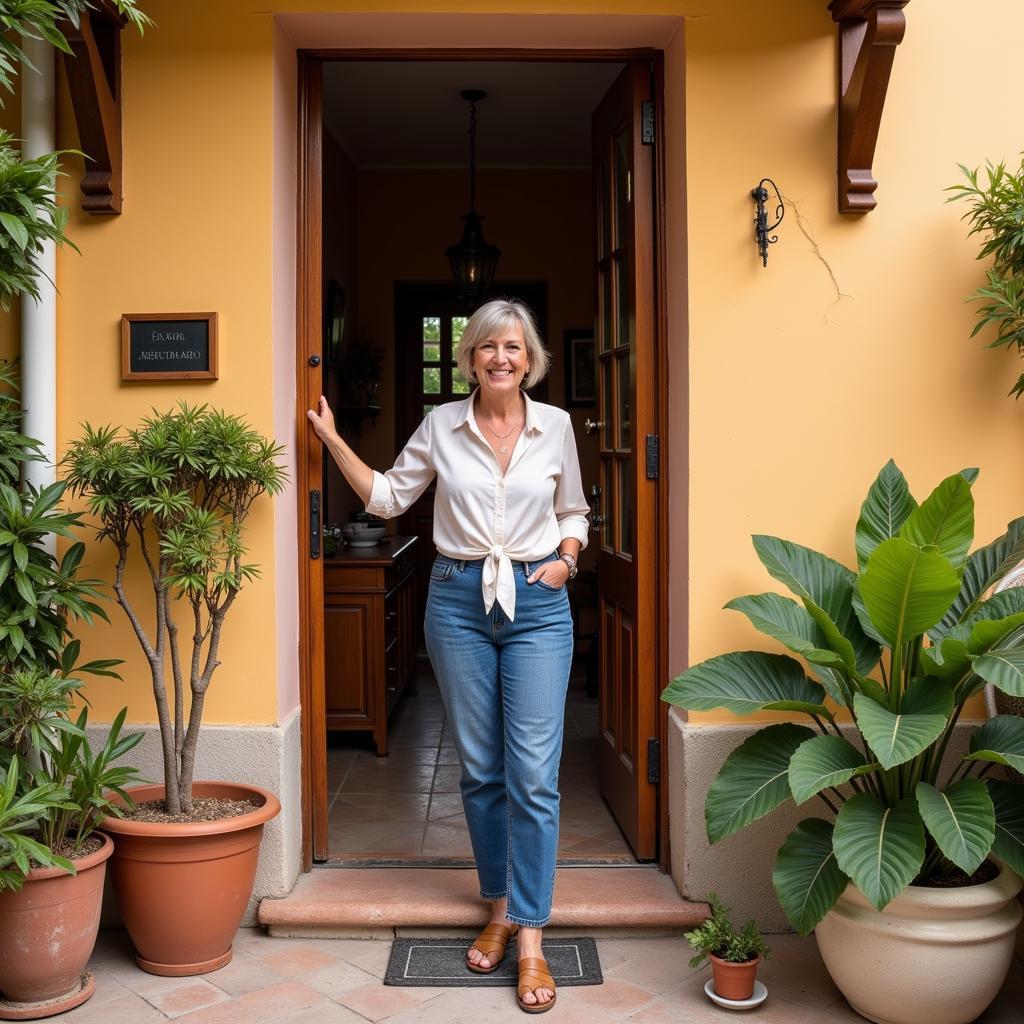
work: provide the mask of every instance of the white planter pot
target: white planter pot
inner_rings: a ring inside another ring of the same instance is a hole
[[[1020,877],[1003,865],[998,876],[986,884],[952,889],[908,887],[881,912],[874,909],[852,882],[815,931],[818,947],[831,977],[856,1012],[878,1024],[967,1024],[977,1018],[996,997],[1007,975],[1013,954],[1016,930],[1023,913],[1016,897],[1022,886]]]

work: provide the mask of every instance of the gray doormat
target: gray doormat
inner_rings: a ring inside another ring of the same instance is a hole
[[[394,941],[384,981],[387,986],[515,986],[518,980],[517,952],[515,941],[509,943],[504,960],[492,974],[479,974],[469,971],[465,965],[465,955],[475,936],[463,938],[399,938]],[[591,938],[575,938],[543,939],[542,949],[550,971],[558,986],[598,985],[604,983],[595,940]]]

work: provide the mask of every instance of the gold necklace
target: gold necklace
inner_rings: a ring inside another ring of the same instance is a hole
[[[504,434],[499,434],[491,427],[485,423],[483,425],[493,436],[499,440],[503,440],[511,435],[515,431],[522,428],[525,422],[525,421],[516,425]],[[500,454],[507,454],[507,445],[502,444],[499,448]]]

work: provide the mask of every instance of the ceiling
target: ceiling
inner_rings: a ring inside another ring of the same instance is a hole
[[[324,118],[327,128],[358,167],[465,167],[468,162],[469,104],[459,96],[464,88],[486,89],[488,96],[477,104],[477,163],[479,167],[582,168],[590,166],[590,115],[624,65],[616,63],[490,62],[439,61],[373,62],[335,61],[324,64]]]

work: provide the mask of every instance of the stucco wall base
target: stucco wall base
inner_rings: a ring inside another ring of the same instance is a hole
[[[241,781],[264,788],[276,794],[281,802],[282,812],[265,826],[254,889],[242,923],[247,926],[256,924],[256,911],[263,897],[283,897],[292,889],[300,870],[301,838],[301,776],[300,713],[297,708],[282,722],[273,726],[203,726],[197,753],[196,778]],[[146,780],[162,780],[162,758],[159,734],[157,726],[129,726],[127,731],[144,733],[144,738],[125,760],[139,769]],[[121,921],[111,887],[107,886],[102,921],[104,927],[116,927]],[[89,726],[89,739],[92,744],[103,744],[108,731],[108,725]]]
[[[798,821],[805,817],[830,816],[823,803],[815,798],[798,810],[791,802],[712,847],[706,837],[704,807],[707,793],[727,754],[765,725],[691,725],[673,711],[669,716],[669,805],[672,875],[680,894],[691,900],[703,900],[709,891],[716,891],[741,922],[752,917],[765,932],[793,931],[776,898],[771,881],[771,870],[778,849]],[[957,728],[946,759],[958,759],[966,750],[972,723]]]

